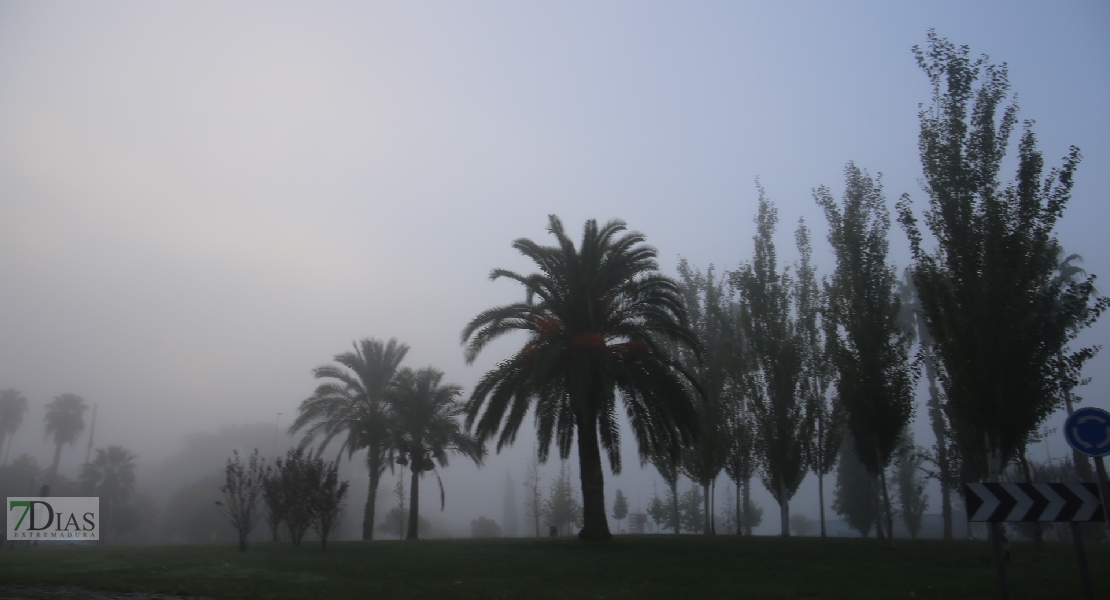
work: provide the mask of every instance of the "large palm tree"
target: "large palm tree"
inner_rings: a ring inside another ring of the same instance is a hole
[[[456,453],[470,458],[480,465],[485,455],[484,445],[465,431],[460,422],[464,407],[457,399],[462,393],[461,387],[454,385],[441,385],[443,373],[433,368],[429,367],[416,371],[406,368],[399,372],[389,397],[395,416],[394,445],[399,453],[398,463],[409,466],[411,473],[410,505],[407,539],[418,539],[419,480],[424,472],[434,471],[437,463],[442,467],[448,466],[448,453]],[[445,500],[442,484],[440,480],[441,508]]]
[[[0,451],[4,451],[4,443],[7,438],[10,447],[10,438],[20,426],[27,408],[27,400],[18,389],[9,388],[0,391]],[[3,465],[7,460],[7,455],[5,451]]]
[[[497,449],[513,442],[524,418],[534,403],[540,460],[546,460],[552,440],[556,439],[561,458],[567,458],[577,435],[584,514],[580,539],[609,539],[600,448],[605,448],[613,473],[621,471],[620,441],[616,399],[619,391],[642,461],[677,446],[684,447],[697,432],[697,415],[689,384],[692,380],[668,348],[672,343],[696,349],[697,342],[689,330],[678,283],[658,272],[656,249],[645,244],[643,234],[627,231],[624,222],[615,219],[600,227],[595,220],[587,220],[579,249],[568,237],[559,218],[550,215],[548,230],[559,242],[554,246],[542,246],[522,237],[512,246],[536,263],[541,272],[524,275],[501,269],[492,270],[491,279],[508,278],[525,286],[525,301],[489,309],[476,316],[461,333],[468,364],[491,342],[508,333],[524,331],[529,339],[519,351],[483,376],[467,405],[467,423],[482,441],[498,435]]]
[[[340,452],[345,449],[349,457],[360,450],[367,450],[366,463],[369,474],[369,489],[365,507],[362,540],[373,540],[376,495],[381,476],[392,461],[393,445],[393,415],[386,398],[387,392],[409,347],[392,338],[386,343],[372,337],[353,344],[355,350],[335,355],[334,361],[339,364],[318,366],[313,372],[316,378],[328,380],[318,386],[313,395],[301,403],[298,416],[289,429],[294,432],[304,429],[305,439],[310,440],[322,435],[321,449],[339,435],[345,435]]]
[[[86,425],[83,416],[88,407],[81,396],[66,393],[56,397],[53,401],[46,405],[46,410],[44,431],[47,438],[52,437],[56,447],[56,451],[49,474],[48,480],[53,481],[58,469],[62,446],[74,444]]]
[[[136,485],[135,462],[136,455],[119,445],[111,445],[107,449],[97,448],[95,459],[82,465],[80,478],[86,492],[99,497],[103,520],[104,528],[117,534],[124,532],[130,524],[125,522],[121,514],[125,512]]]

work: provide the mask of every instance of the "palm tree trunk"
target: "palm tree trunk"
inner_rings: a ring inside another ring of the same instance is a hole
[[[51,468],[48,479],[52,484],[57,474],[57,473],[60,462],[60,455],[62,448],[62,444],[58,443],[60,444],[56,444],[56,449]]]
[[[378,464],[379,459],[368,459],[369,481],[368,493],[364,511],[364,519],[362,527],[362,540],[373,540],[373,532],[375,524],[376,496],[380,481],[381,471]]]
[[[412,467],[410,503],[410,507],[408,519],[408,526],[407,539],[413,540],[418,539],[418,517],[419,485],[419,472],[418,462],[413,458]]]
[[[577,427],[578,431],[578,447],[580,463],[580,475],[583,498],[583,527],[578,537],[583,540],[609,540],[612,536],[608,527],[604,498],[604,481],[596,429],[596,418],[579,418]]]

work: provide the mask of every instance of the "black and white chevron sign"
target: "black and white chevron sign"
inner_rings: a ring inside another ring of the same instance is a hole
[[[965,483],[965,496],[969,522],[1085,522],[1106,520],[1096,484],[1090,483],[1006,483]]]

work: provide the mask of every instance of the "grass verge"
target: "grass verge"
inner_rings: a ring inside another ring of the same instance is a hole
[[[608,543],[584,543],[571,538],[537,539],[389,541],[332,543],[324,553],[315,545],[253,544],[245,554],[224,545],[137,547],[20,547],[0,550],[0,583],[71,586],[100,590],[212,596],[222,598],[531,598],[747,598],[790,599],[996,598],[995,573],[988,542],[900,541],[893,551],[874,539],[754,538],[653,535],[619,537]],[[1082,598],[1076,558],[1071,544],[1047,543],[1045,553],[1036,553],[1031,544],[1016,543],[1007,570],[1012,599]],[[1086,544],[1096,597],[1110,597],[1110,544]]]

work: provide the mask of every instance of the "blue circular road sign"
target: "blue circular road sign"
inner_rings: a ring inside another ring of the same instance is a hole
[[[1064,428],[1065,439],[1072,448],[1084,454],[1094,457],[1110,455],[1110,412],[1095,407],[1084,407],[1074,411],[1066,420]]]

